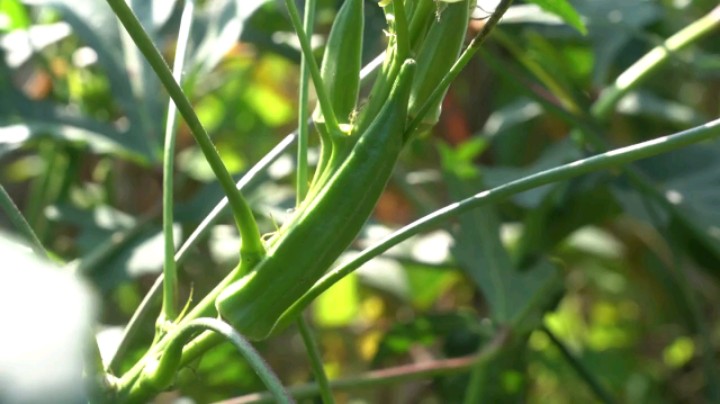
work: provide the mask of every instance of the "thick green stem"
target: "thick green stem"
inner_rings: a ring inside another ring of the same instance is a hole
[[[241,253],[243,266],[248,269],[255,265],[264,255],[264,248],[258,228],[251,209],[243,196],[236,188],[233,180],[223,163],[216,149],[184,93],[173,77],[171,72],[160,53],[153,43],[132,11],[124,0],[106,0],[128,33],[153,69],[157,76],[168,92],[187,124],[192,134],[228,198],[231,209],[242,239]]]
[[[338,281],[365,263],[412,236],[437,226],[443,221],[477,207],[498,202],[518,193],[544,185],[573,178],[587,173],[624,165],[631,162],[677,149],[692,144],[715,138],[720,135],[720,118],[696,127],[671,135],[661,137],[633,145],[609,151],[598,155],[559,166],[519,179],[480,193],[440,209],[394,232],[372,246],[366,249],[346,264],[327,273],[320,281],[285,312],[279,321],[278,329],[282,328],[298,315],[310,302]]]

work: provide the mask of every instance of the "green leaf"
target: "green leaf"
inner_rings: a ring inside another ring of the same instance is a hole
[[[553,303],[561,284],[560,274],[556,266],[545,260],[538,260],[534,266],[522,271],[516,268],[500,237],[501,222],[494,205],[473,210],[461,216],[459,227],[455,234],[456,243],[453,249],[454,256],[462,269],[466,271],[482,292],[490,307],[491,317],[500,323],[506,324],[510,323],[524,328],[539,320],[549,304]],[[479,180],[459,182],[456,178],[449,177],[451,193],[457,197],[475,192],[481,188]]]
[[[692,146],[639,162],[638,167],[649,177],[669,203],[669,210],[664,210],[659,206],[655,206],[656,216],[666,225],[670,225],[673,219],[694,237],[706,251],[705,258],[709,258],[707,252],[720,260],[720,213],[717,208],[720,197],[720,144],[716,143]],[[621,185],[616,190],[619,200],[623,202],[628,213],[657,225],[647,211],[646,206],[637,200],[639,195]]]
[[[566,0],[529,0],[529,2],[534,3],[546,11],[555,14],[568,24],[584,35],[587,35],[587,28],[585,24],[575,8]]]

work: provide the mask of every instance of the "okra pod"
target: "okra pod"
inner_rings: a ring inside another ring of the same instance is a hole
[[[409,115],[415,119],[415,113],[421,108],[435,88],[440,83],[444,76],[457,59],[464,43],[470,16],[470,0],[462,0],[454,3],[443,3],[437,6],[444,6],[438,12],[437,19],[433,21],[422,43],[417,57],[418,66],[410,99],[410,108]],[[428,128],[435,125],[439,118],[442,99],[439,99],[431,110],[429,114],[423,118],[423,127]]]
[[[296,217],[281,230],[277,239],[268,250],[267,255],[252,272],[230,285],[220,294],[215,303],[219,314],[240,332],[252,339],[262,339],[269,335],[281,314],[319,279],[355,238],[372,212],[389,178],[404,144],[403,134],[407,119],[407,108],[415,67],[414,61],[408,60],[403,65],[387,101],[372,124],[360,134],[348,157],[303,209],[297,212]]]

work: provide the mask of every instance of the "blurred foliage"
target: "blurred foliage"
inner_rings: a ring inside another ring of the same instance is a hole
[[[431,233],[415,237],[368,264],[320,297],[311,311],[329,377],[337,378],[410,362],[472,354],[487,344],[499,327],[512,325],[516,334],[488,366],[493,372],[481,379],[492,402],[577,402],[598,400],[559,349],[539,327],[543,323],[619,402],[708,402],[716,399],[720,329],[718,268],[720,263],[720,148],[706,143],[640,162],[634,166],[668,201],[659,203],[619,172],[599,173],[522,193],[506,202],[470,212]],[[109,347],[162,267],[160,219],[162,133],[167,96],[104,2],[57,0],[0,0],[0,179],[48,249],[62,261],[81,269],[103,299],[100,318]],[[716,6],[716,0],[574,0],[569,10],[563,2],[535,1],[513,7],[483,52],[454,83],[445,101],[440,124],[428,135],[410,146],[357,247],[365,246],[406,222],[472,193],[593,153],[593,148],[568,133],[582,124],[596,129],[612,147],[634,143],[702,123],[720,113],[720,42],[717,33],[672,56],[672,61],[622,100],[608,122],[590,119],[589,108],[602,89],[651,48]],[[299,52],[282,1],[200,1],[183,85],[232,174],[240,176],[296,125]],[[176,393],[206,403],[264,389],[237,353],[224,344],[181,373]],[[187,129],[180,124],[175,178],[177,235],[188,235],[222,196]],[[181,267],[182,294],[201,297],[236,261],[238,237],[227,217],[192,252]],[[338,394],[340,402],[461,402],[470,377],[466,373]],[[265,232],[271,233],[293,203],[294,153],[287,153],[247,191]],[[312,380],[297,331],[293,329],[257,346],[287,386]],[[161,51],[171,59],[180,15],[180,1],[129,1]],[[364,59],[369,61],[382,49],[384,20],[379,7],[368,2]],[[320,0],[315,41],[318,55],[340,2]],[[547,12],[557,12],[573,24],[572,28]],[[153,324],[146,324],[146,343],[152,338]],[[485,21],[477,18],[470,29],[478,31]],[[138,345],[130,356],[138,358],[144,349]]]

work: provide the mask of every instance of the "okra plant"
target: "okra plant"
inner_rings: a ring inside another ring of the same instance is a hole
[[[490,305],[490,322],[477,321],[479,351],[468,361],[449,364],[438,371],[471,373],[463,399],[469,403],[497,400],[498,376],[491,371],[495,366],[513,368],[513,357],[534,333],[542,332],[565,353],[571,365],[601,401],[612,401],[611,395],[591,376],[543,323],[543,316],[553,309],[562,293],[562,270],[549,260],[533,256],[555,198],[569,197],[563,181],[611,169],[639,191],[648,207],[673,212],[673,202],[632,162],[720,136],[720,120],[712,120],[683,131],[609,151],[597,127],[632,89],[680,50],[720,25],[718,9],[684,28],[633,64],[587,108],[563,87],[563,78],[554,77],[530,58],[517,58],[557,98],[550,101],[534,94],[547,109],[556,108],[576,129],[571,135],[579,152],[578,159],[492,186],[484,176],[469,190],[462,169],[448,164],[444,170],[451,194],[460,199],[399,229],[349,259],[339,260],[360,236],[394,175],[405,150],[428,141],[426,136],[441,120],[443,102],[451,84],[492,35],[513,0],[503,0],[485,17],[476,17],[479,5],[473,0],[342,0],[335,16],[319,59],[312,45],[316,0],[305,0],[303,16],[293,0],[283,2],[300,49],[301,79],[297,171],[297,203],[286,219],[266,235],[257,210],[242,188],[247,182],[235,183],[183,87],[184,58],[197,11],[193,0],[184,1],[172,71],[136,13],[140,5],[122,0],[106,0],[128,39],[124,46],[134,46],[170,96],[164,138],[162,211],[164,250],[163,273],[137,309],[112,357],[103,361],[96,354],[85,368],[89,402],[145,402],[172,388],[180,373],[226,341],[242,354],[277,402],[291,402],[302,392],[287,389],[250,343],[279,337],[292,323],[298,325],[311,361],[316,382],[309,395],[320,395],[324,402],[333,402],[332,390],[303,311],[324,292],[364,264],[411,237],[449,223],[458,234],[477,236],[480,257],[458,241],[457,263],[470,267],[480,262],[488,266],[471,274]],[[211,223],[219,210],[206,218],[177,254],[173,234],[173,193],[177,114],[182,118],[223,192],[229,207],[239,236],[238,262],[206,295],[180,302],[178,265],[188,248]],[[543,186],[549,190],[534,215],[529,213],[515,256],[508,252],[500,236],[498,203]],[[384,47],[373,72],[363,65],[366,18],[371,8],[384,16]],[[18,231],[28,239],[36,254],[49,255],[3,189],[0,201]],[[568,2],[531,1],[557,14],[580,30],[586,29]],[[156,318],[153,341],[140,341],[137,330],[151,321],[151,307],[160,300],[162,308]],[[258,171],[292,144],[294,135],[258,163]],[[511,54],[520,54],[516,44],[499,30],[496,39]],[[308,167],[308,142],[318,142],[317,163]],[[127,351],[130,345],[147,344],[141,357],[130,359]],[[306,98],[311,83],[317,99],[314,111],[308,114]],[[83,261],[74,269],[82,274],[91,269],[93,261]],[[713,363],[707,363],[706,383],[712,386]],[[712,349],[712,341],[704,339],[705,349]],[[490,65],[494,58],[483,50]]]

